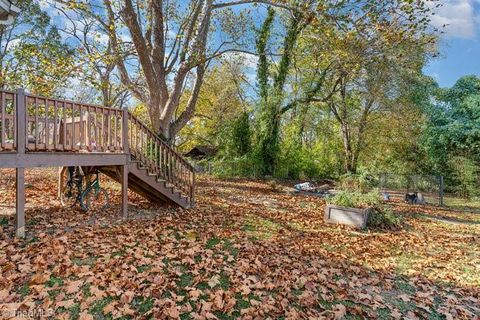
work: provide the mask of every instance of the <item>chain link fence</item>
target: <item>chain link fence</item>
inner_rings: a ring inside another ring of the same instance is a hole
[[[380,176],[379,186],[382,192],[387,194],[392,198],[404,200],[405,194],[410,193],[421,193],[425,199],[427,203],[432,204],[444,205],[444,184],[442,176],[430,175],[408,175],[388,173],[382,173]]]

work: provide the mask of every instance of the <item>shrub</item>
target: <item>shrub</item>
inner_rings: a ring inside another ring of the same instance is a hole
[[[276,193],[282,191],[283,188],[281,184],[279,184],[277,180],[273,179],[272,179],[268,181],[268,185],[269,185],[272,191]]]
[[[376,181],[375,177],[367,172],[362,172],[364,173],[353,175],[355,174],[347,174],[343,175],[340,179],[340,183],[339,184],[341,189],[350,191],[354,192],[355,191],[359,191],[365,194],[369,190],[377,186],[378,186],[378,181]]]
[[[401,228],[403,224],[403,216],[397,214],[388,206],[377,206],[372,211],[368,217],[367,226],[373,229],[378,229],[397,230]]]
[[[377,205],[380,203],[379,190],[375,189],[367,193],[364,193],[356,191],[352,191],[344,190],[340,191],[334,196],[328,200],[329,203],[334,205],[346,207],[352,207],[356,208],[361,207],[368,207]]]

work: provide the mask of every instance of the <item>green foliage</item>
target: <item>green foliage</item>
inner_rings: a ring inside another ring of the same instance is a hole
[[[341,190],[331,198],[327,200],[331,204],[344,207],[357,208],[365,207],[369,207],[377,205],[380,203],[379,190],[375,189],[367,193],[363,193],[359,191],[353,191]]]
[[[225,62],[220,65],[215,67],[206,74],[202,88],[196,108],[196,114],[189,124],[183,128],[179,134],[177,141],[181,150],[187,152],[196,146],[208,146],[217,148],[224,156],[233,157],[243,155],[248,148],[247,143],[249,139],[249,122],[248,105],[244,100],[242,73],[244,68],[243,63],[240,59],[230,63]],[[185,108],[187,101],[182,100],[180,111]],[[237,139],[241,136],[240,145]]]
[[[259,55],[257,70],[257,79],[260,91],[259,90],[259,95],[262,102],[266,102],[268,93],[269,67],[267,56],[267,46],[275,16],[275,12],[273,8],[269,7],[266,19],[263,23],[261,29],[258,31],[256,45],[257,52]]]
[[[433,105],[426,106],[425,110],[428,120],[423,131],[423,145],[429,157],[429,162],[436,172],[445,176],[447,190],[468,198],[477,195],[479,187],[478,176],[480,157],[480,79],[474,76],[467,76],[459,79],[452,88],[434,91],[432,95],[435,99]]]
[[[340,181],[339,185],[341,189],[353,192],[358,191],[362,193],[365,193],[374,188],[378,186],[378,179],[373,175],[365,171],[359,174],[346,174],[340,177]]]
[[[367,224],[368,227],[374,229],[378,229],[397,230],[401,228],[403,224],[404,218],[403,216],[395,213],[389,206],[384,205],[382,206],[376,206],[371,212],[368,217]]]
[[[69,77],[74,65],[73,49],[63,40],[55,26],[51,24],[48,14],[42,11],[38,3],[30,0],[25,0],[15,3],[22,9],[18,17],[16,17],[12,25],[6,26],[0,26],[0,37],[2,41],[0,45],[0,87],[12,89],[25,88],[33,93],[49,96],[56,95]]]
[[[226,153],[232,156],[237,157],[241,157],[247,155],[251,150],[251,138],[250,123],[249,114],[244,111],[238,117],[233,120],[231,124],[231,128],[228,133],[228,141],[225,142],[226,148]]]
[[[437,94],[437,102],[430,108],[426,110],[429,117],[429,122],[425,132],[427,136],[427,146],[432,156],[444,159],[446,159],[439,154],[444,153],[448,154],[452,153],[468,155],[474,159],[480,160],[480,79],[470,76],[459,79],[452,88],[441,91]]]
[[[282,54],[274,75],[269,70],[273,68],[274,62],[269,62],[267,58],[267,53],[266,49],[269,38],[272,32],[274,13],[273,9],[269,9],[268,15],[258,33],[257,38],[257,52],[260,56],[257,71],[257,76],[260,89],[260,101],[259,105],[260,111],[258,126],[256,157],[261,171],[263,175],[271,175],[275,174],[278,158],[280,151],[280,129],[281,112],[285,96],[284,89],[291,66],[295,47],[300,31],[305,27],[301,23],[302,18],[300,14],[294,13],[290,18],[288,22],[286,34],[284,40]]]
[[[269,84],[270,76],[269,70],[270,66],[267,56],[267,46],[271,33],[274,20],[275,12],[273,8],[269,8],[267,16],[260,29],[257,35],[257,40],[256,47],[259,57],[257,69],[257,79],[259,87],[260,109],[260,114],[258,124],[256,158],[260,167],[262,174],[269,175],[273,175],[279,149],[278,143],[279,137],[279,120],[277,116],[277,106],[275,97],[271,97]]]
[[[465,199],[471,199],[480,196],[480,170],[478,165],[468,158],[459,156],[455,156],[449,160],[449,164],[452,169],[452,177],[451,177],[453,181],[451,190],[457,195]]]

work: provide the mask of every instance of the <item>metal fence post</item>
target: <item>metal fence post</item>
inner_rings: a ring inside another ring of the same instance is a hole
[[[444,180],[443,176],[439,176],[439,202],[440,206],[444,207]]]

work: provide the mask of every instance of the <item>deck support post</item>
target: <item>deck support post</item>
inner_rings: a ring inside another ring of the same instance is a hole
[[[121,182],[122,202],[121,206],[122,210],[123,218],[127,218],[128,216],[128,168],[128,164],[121,166],[121,171],[120,169],[121,175]]]
[[[16,167],[16,218],[15,220],[16,236],[20,238],[25,238],[25,167]],[[25,93],[24,89],[18,89],[16,97],[16,150],[18,154],[25,154],[26,146],[26,116]]]
[[[25,238],[25,168],[16,168],[16,217],[15,222],[16,236],[20,238]]]

